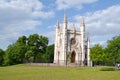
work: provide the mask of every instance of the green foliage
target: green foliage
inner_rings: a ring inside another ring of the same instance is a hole
[[[105,49],[100,45],[99,44],[95,44],[94,47],[91,48],[91,52],[90,56],[93,62],[96,64],[98,63],[99,65],[101,63],[107,65],[115,65],[116,63],[120,63],[120,36],[116,36],[111,39],[113,40],[108,40],[107,43],[107,47]]]
[[[40,36],[37,34],[33,34],[29,36],[28,35],[28,39],[26,36],[23,36],[19,37],[17,41],[13,44],[8,46],[7,50],[4,52],[1,48],[0,51],[0,65],[3,65],[4,62],[4,65],[11,65],[20,63],[24,63],[22,62],[26,59],[29,62],[34,62],[36,60],[43,60],[44,62],[48,61],[52,62],[54,58],[54,44],[48,46],[48,38],[44,36]],[[90,52],[91,52],[90,56],[92,61],[95,63],[93,64],[101,64],[101,63],[103,64],[112,65],[116,63],[120,63],[120,36],[116,36],[115,38],[114,36],[112,40],[108,40],[108,42],[106,43],[108,43],[106,48],[104,49],[100,44],[96,44],[92,47]],[[67,60],[69,59],[70,55],[67,55]],[[108,63],[110,64],[107,64]]]
[[[108,61],[115,64],[116,63],[120,63],[120,36],[115,36],[115,38],[114,36],[112,40],[108,40],[107,44],[108,42],[107,46],[106,51],[108,59],[109,57]]]
[[[33,34],[28,37],[27,47],[27,51],[25,56],[27,60],[29,60],[33,62],[39,57],[37,56],[42,56],[40,54],[44,53],[45,51],[46,46],[47,48],[48,42],[48,38],[43,36],[39,36],[38,34]],[[33,60],[32,61],[32,59],[33,59]]]
[[[5,53],[1,48],[0,51],[0,65],[4,64],[3,63],[4,58],[3,60],[3,58]]]
[[[21,38],[20,36],[16,42],[18,44],[24,46],[26,45],[26,40],[27,40],[26,36],[22,36]]]
[[[51,60],[49,61],[53,61],[54,57],[54,44],[47,46],[46,50],[46,54],[44,55],[46,55],[46,59]]]
[[[4,61],[4,65],[11,65],[21,63],[23,63],[25,55],[27,49],[26,44],[26,39],[28,39],[24,36],[20,37],[19,37],[17,41],[15,41],[17,42],[13,44],[8,47],[5,53]]]
[[[26,50],[24,46],[19,46],[15,44],[11,45],[10,45],[6,51],[4,60],[4,64],[7,65],[11,65],[21,63],[23,62]]]
[[[41,55],[41,58],[43,62],[53,62],[54,56],[54,44],[47,46],[44,53]],[[38,55],[38,57],[39,57],[39,56]]]
[[[23,63],[23,62],[25,59],[30,62],[33,62],[38,58],[40,59],[41,57],[37,57],[43,55],[44,52],[45,54],[45,50],[48,44],[48,38],[43,36],[39,36],[38,34],[34,34],[30,35],[28,38],[25,36],[19,37],[17,41],[13,44],[9,46],[5,52],[4,61],[4,65],[11,65],[16,64]]]
[[[34,58],[33,60],[33,55],[34,55],[32,51],[33,50],[27,50],[27,52],[25,54],[25,59],[29,62],[33,62]]]
[[[105,55],[103,47],[99,44],[95,44],[94,47],[91,48],[91,52],[90,55],[91,59],[94,63],[95,64],[99,64],[104,61]]]
[[[71,56],[69,52],[68,51],[66,57],[67,61],[70,61],[71,60]]]

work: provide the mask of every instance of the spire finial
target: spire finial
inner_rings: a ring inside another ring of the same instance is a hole
[[[63,23],[67,23],[67,19],[65,11],[64,12],[64,16]]]
[[[88,31],[87,41],[90,41],[90,35]]]
[[[57,19],[56,28],[59,28],[59,21]]]
[[[85,26],[84,19],[83,15],[82,17],[81,26]]]

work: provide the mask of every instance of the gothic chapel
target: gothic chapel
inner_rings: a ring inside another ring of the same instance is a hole
[[[71,29],[68,29],[68,23],[67,18],[65,13],[64,16],[63,22],[61,28],[58,21],[57,22],[55,32],[56,30],[55,37],[55,42],[54,57],[54,64],[64,65],[69,64],[73,64],[83,66],[91,66],[92,64],[92,62],[90,60],[90,40],[89,33],[86,40],[85,35],[85,26],[84,19],[82,16],[82,20],[80,24],[80,29],[76,30],[74,23],[71,27]]]

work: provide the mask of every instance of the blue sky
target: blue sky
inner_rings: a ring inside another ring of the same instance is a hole
[[[7,47],[9,45],[15,42],[18,38],[19,37],[23,35],[29,36],[31,34],[37,33],[41,35],[47,36],[49,39],[49,44],[50,44],[54,43],[55,27],[56,22],[58,19],[61,25],[62,23],[64,12],[66,12],[68,23],[70,26],[72,23],[76,23],[75,24],[78,29],[81,20],[81,16],[84,16],[85,20],[86,28],[86,33],[88,32],[90,33],[91,41],[91,46],[95,44],[95,43],[99,43],[104,46],[106,45],[106,41],[110,39],[115,36],[120,34],[120,0],[0,0],[0,48],[5,50]]]

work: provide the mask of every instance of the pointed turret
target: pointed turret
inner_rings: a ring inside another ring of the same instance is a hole
[[[71,29],[73,33],[73,37],[75,38],[76,34],[75,24],[73,24],[71,28]]]
[[[71,28],[71,30],[75,31],[76,29],[75,28],[75,24],[73,24]]]
[[[85,26],[84,19],[83,15],[82,18],[82,20],[80,25],[83,26]]]
[[[88,42],[90,42],[90,34],[88,32],[87,41]]]
[[[67,18],[65,13],[64,12],[63,24],[63,25],[62,29],[67,29]],[[67,30],[65,30],[65,31],[66,31]]]
[[[92,63],[90,59],[90,36],[88,32],[87,41],[87,66],[92,66]]]
[[[59,29],[59,21],[57,19],[56,28]]]
[[[82,20],[80,24],[80,31],[81,35],[80,39],[81,43],[81,47],[82,51],[81,49],[82,55],[82,63],[83,61],[82,66],[86,65],[84,64],[85,56],[85,48],[84,44],[85,40],[85,28],[84,17],[82,17]]]
[[[67,46],[67,18],[65,13],[64,12],[64,16],[62,28],[62,36],[63,34],[62,41],[62,49],[61,49],[63,54],[66,54],[60,58],[62,59],[64,64],[66,63],[66,58]]]
[[[57,42],[59,37],[58,38],[59,32],[60,31],[59,28],[60,28],[59,25],[59,21],[57,19],[57,22],[55,26],[56,27],[55,32],[56,32],[55,35],[55,45],[54,54],[55,52],[54,57],[54,63],[57,63],[57,57],[56,57],[58,52],[57,47],[59,46]]]
[[[80,24],[81,28],[81,31],[84,32],[85,32],[85,28],[84,17],[82,15],[82,20]]]
[[[67,18],[65,12],[64,15],[63,23],[67,23]]]

